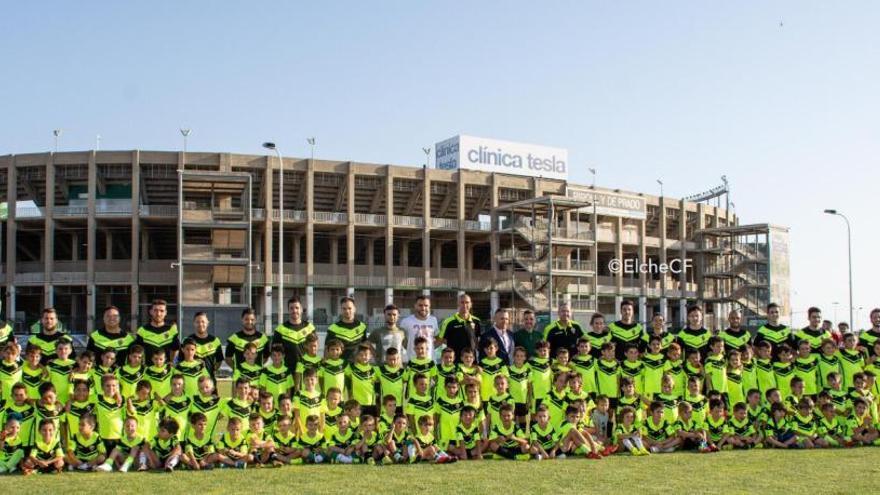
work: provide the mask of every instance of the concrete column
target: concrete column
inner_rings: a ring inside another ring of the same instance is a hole
[[[385,240],[385,265],[386,305],[392,303],[388,302],[389,294],[393,302],[394,272],[394,203],[393,172],[392,166],[388,165],[385,170],[386,176],[385,181],[386,217]]]
[[[348,221],[347,228],[347,284],[349,288],[355,287],[355,224],[354,220],[355,212],[355,169],[353,163],[349,162],[348,166],[347,181],[347,217]]]
[[[408,272],[409,264],[408,256],[409,248],[409,240],[403,240],[401,243],[400,264],[403,269],[405,276]]]
[[[623,233],[623,225],[621,217],[616,217],[615,226],[616,237],[615,250],[615,256],[620,262],[622,267],[623,259],[623,245],[622,241]],[[616,294],[622,294],[623,290],[623,269],[619,269],[615,275]]]
[[[368,273],[371,278],[374,274],[373,272],[375,263],[375,238],[370,238],[366,240],[366,257],[367,259]]]
[[[495,312],[500,306],[500,302],[499,293],[494,290],[490,292],[490,317],[494,317]]]
[[[4,306],[4,312],[7,320],[14,321],[16,308],[16,287],[15,282],[17,249],[17,210],[16,206],[17,200],[17,176],[16,157],[13,155],[9,161],[7,190],[8,214],[6,225],[6,244],[5,249],[7,254],[6,275],[7,300]]]
[[[663,265],[667,263],[667,258],[666,247],[667,243],[666,232],[667,224],[665,206],[662,196],[659,200],[659,208],[660,220],[659,224],[660,236],[659,264]],[[661,284],[661,308],[663,308],[665,313],[665,302],[663,302],[667,296],[667,277],[665,274],[661,274],[660,278]],[[668,319],[668,315],[665,315]]]
[[[457,193],[458,231],[457,235],[458,285],[459,289],[464,289],[467,284],[467,276],[468,270],[467,257],[465,227],[464,223],[466,219],[465,210],[465,170],[459,169],[458,174]]]
[[[105,233],[105,242],[106,260],[112,260],[113,258],[112,250],[113,246],[113,235],[112,230],[108,229]]]
[[[498,183],[498,179],[494,171],[491,176],[490,195],[490,202],[491,212],[490,219],[491,223],[490,230],[492,234],[490,238],[490,264],[492,287],[493,291],[500,280],[499,268],[497,259],[499,252],[500,239],[499,228],[499,216],[495,210],[498,206],[499,202],[498,193],[499,188]]]
[[[339,239],[336,235],[330,238],[330,254],[331,260],[330,260],[332,272],[333,275],[337,275],[338,261]]]
[[[469,246],[466,246],[465,255],[464,269],[466,273],[470,273],[474,265],[474,246],[473,245]]]
[[[292,240],[293,256],[293,275],[295,282],[293,283],[298,284],[298,280],[300,275],[300,269],[301,259],[300,255],[301,251],[301,235],[294,235]]]
[[[665,297],[661,297],[659,303],[660,301],[660,310],[659,312],[663,314],[667,322],[669,322],[670,321],[668,309],[668,299]]]
[[[431,212],[431,174],[429,168],[423,168],[422,178],[423,176],[423,218],[425,226],[422,237],[422,249],[423,271],[423,287],[429,288],[432,276],[431,265],[431,225],[432,221]]]
[[[680,218],[679,227],[679,240],[680,250],[679,257],[681,261],[681,268],[679,288],[681,293],[681,298],[686,298],[688,272],[684,263],[687,257],[686,241],[687,239],[687,207],[686,202],[682,199],[679,203]]]
[[[590,259],[595,273],[592,279],[592,290],[591,299],[593,307],[597,312],[599,307],[598,296],[598,277],[599,267],[598,254],[599,250],[598,229],[598,213],[594,214],[594,211],[591,207],[590,211],[591,221],[591,227],[593,234],[593,239],[594,243],[590,250]],[[595,202],[596,198],[594,194],[590,202]]]
[[[96,207],[95,198],[97,190],[97,176],[96,153],[94,150],[89,154],[88,169],[88,195],[87,206],[88,210],[87,225],[87,312],[90,325],[91,328],[96,328],[96,296],[95,273],[96,239]]]
[[[43,249],[44,257],[44,295],[43,299],[44,307],[49,307],[54,306],[54,293],[52,281],[52,275],[54,272],[54,260],[55,226],[54,220],[55,188],[55,157],[54,153],[50,153],[47,158],[46,164],[45,185],[46,190],[44,202],[45,206],[44,235],[44,245]]]
[[[314,281],[314,191],[314,160],[309,159],[306,176],[306,214],[307,218],[306,225],[306,284],[313,287]],[[311,304],[308,309],[311,311]]]
[[[646,220],[638,220],[638,232],[639,240],[638,238],[639,262],[644,263],[647,257],[647,252],[645,240],[646,230]],[[652,281],[647,272],[643,272],[639,274],[640,284],[640,292],[641,296],[640,301],[646,299],[648,294],[648,284]],[[645,318],[650,318],[650,315],[646,315]]]
[[[442,261],[442,257],[443,241],[439,241],[434,242],[432,248],[432,262],[431,264],[434,269],[434,274],[437,278],[441,276]]]
[[[130,295],[131,317],[130,322],[138,321],[139,287],[140,238],[140,215],[139,211],[140,203],[140,175],[139,152],[136,150],[132,152],[131,166],[132,168],[132,197],[131,244],[131,274]]]
[[[78,233],[75,231],[71,233],[71,243],[72,257],[72,261],[79,261],[79,251],[80,241]],[[145,253],[147,252],[145,246],[142,248]]]

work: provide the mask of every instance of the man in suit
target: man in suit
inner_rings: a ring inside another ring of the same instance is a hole
[[[493,317],[493,327],[484,332],[480,339],[480,353],[482,357],[482,351],[490,339],[495,340],[498,346],[497,356],[506,363],[510,364],[513,351],[515,346],[513,336],[510,327],[511,320],[509,311],[505,309],[497,309]]]

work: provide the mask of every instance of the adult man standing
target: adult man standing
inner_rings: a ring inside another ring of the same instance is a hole
[[[625,351],[628,346],[637,344],[643,333],[643,327],[634,320],[634,303],[629,300],[623,300],[620,305],[621,319],[609,324],[608,328],[611,334],[611,340],[616,344],[616,356],[618,360],[623,360]]]
[[[399,354],[405,354],[407,345],[408,335],[403,330],[398,327],[397,322],[399,315],[399,309],[394,304],[389,304],[384,309],[384,316],[385,320],[383,326],[375,329],[370,333],[368,339],[374,348],[374,356],[376,364],[383,364],[385,357],[385,353],[389,348],[393,348],[397,349]],[[433,346],[432,338],[427,341]]]
[[[40,332],[29,337],[28,344],[38,346],[41,350],[41,362],[45,364],[56,358],[56,346],[59,339],[65,335],[60,331],[58,323],[57,313],[55,309],[51,307],[43,308],[40,323]]]
[[[497,309],[493,317],[493,327],[483,333],[480,338],[480,356],[483,357],[483,349],[486,347],[490,340],[494,340],[498,346],[497,356],[506,364],[510,364],[514,346],[514,338],[509,330],[510,324],[510,315],[507,309]]]
[[[527,309],[523,312],[522,325],[513,335],[515,345],[525,348],[527,353],[527,357],[532,357],[535,353],[535,344],[543,339],[543,332],[537,330],[536,325],[537,321],[535,313],[531,310]]]
[[[347,296],[341,299],[339,308],[340,312],[340,319],[328,327],[325,347],[331,340],[336,339],[342,342],[344,347],[342,359],[346,361],[352,361],[358,344],[366,340],[366,335],[367,325],[356,318],[356,308],[354,298]]]
[[[105,308],[103,312],[103,321],[104,327],[91,332],[86,348],[94,353],[97,361],[100,362],[100,358],[103,353],[108,350],[113,350],[116,354],[116,363],[125,363],[127,358],[127,353],[130,347],[135,343],[136,339],[135,335],[129,333],[120,326],[120,314],[118,308],[112,305]]]
[[[579,323],[571,319],[571,308],[569,303],[563,302],[557,308],[558,319],[545,327],[543,332],[545,340],[550,343],[551,352],[551,356],[555,358],[558,348],[565,348],[569,350],[569,355],[574,356],[577,352],[577,340],[585,336],[585,332]]]
[[[210,322],[206,312],[198,312],[194,315],[193,322],[194,333],[187,338],[194,340],[196,347],[196,358],[203,360],[205,366],[212,379],[222,363],[224,358],[222,346],[222,341],[217,337],[208,331]]]
[[[303,347],[307,336],[315,332],[315,326],[310,322],[304,321],[302,317],[304,313],[302,303],[298,297],[292,296],[287,302],[289,317],[288,321],[282,323],[276,327],[271,340],[273,345],[280,344],[284,347],[285,365],[291,372],[296,369],[296,365],[300,360],[304,352]]]
[[[477,352],[477,345],[481,332],[481,320],[470,313],[472,305],[471,298],[466,294],[461,294],[458,299],[458,311],[442,322],[434,346],[444,343],[455,352],[456,362],[460,362],[462,349],[469,348]]]
[[[862,347],[868,356],[875,356],[874,347],[876,342],[880,342],[880,308],[875,308],[871,310],[869,317],[871,324],[871,328],[860,333],[859,338],[859,346]]]
[[[724,342],[726,352],[733,350],[742,352],[748,344],[751,339],[751,335],[747,329],[741,327],[742,320],[742,316],[739,310],[735,309],[729,312],[728,317],[729,327],[719,333],[719,335]]]
[[[242,329],[228,338],[225,353],[225,359],[227,363],[233,370],[236,369],[236,363],[244,361],[244,348],[248,343],[252,342],[256,345],[258,358],[256,362],[263,364],[268,357],[270,346],[268,345],[269,339],[265,335],[257,330],[256,323],[257,319],[255,310],[252,308],[247,308],[242,311],[241,317]]]
[[[808,310],[808,316],[809,322],[807,327],[794,331],[792,339],[796,342],[803,340],[809,341],[811,348],[811,353],[818,355],[821,351],[821,347],[823,340],[831,338],[831,332],[825,330],[821,327],[822,323],[822,315],[821,310],[817,307],[810,307]]]
[[[410,358],[415,355],[414,348],[414,343],[417,337],[423,337],[427,340],[428,350],[428,355],[434,359],[434,346],[439,326],[437,318],[431,314],[431,303],[430,296],[424,294],[417,297],[412,313],[401,321],[399,325],[406,336],[407,347],[401,355],[402,362],[408,362]]]
[[[143,346],[145,353],[145,362],[150,364],[153,353],[160,351],[165,351],[169,363],[173,363],[180,348],[179,332],[175,323],[166,323],[167,305],[166,300],[156,299],[151,302],[149,311],[150,322],[138,328],[137,333],[137,343]]]
[[[783,343],[790,343],[791,339],[791,329],[785,325],[780,324],[780,308],[778,304],[774,303],[769,303],[766,308],[768,322],[759,328],[753,340],[754,344],[763,341],[767,341],[772,344],[774,351]]]
[[[682,346],[685,356],[693,352],[699,352],[702,358],[705,358],[708,352],[708,342],[712,335],[710,331],[703,326],[703,309],[696,305],[692,305],[687,308],[687,325],[676,333],[676,338]]]

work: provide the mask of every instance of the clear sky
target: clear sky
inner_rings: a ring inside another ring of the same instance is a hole
[[[308,156],[307,136],[317,136],[317,155],[321,158],[415,165],[423,161],[422,147],[459,133],[569,148],[572,181],[589,183],[588,166],[599,168],[599,185],[658,193],[657,178],[664,180],[666,195],[678,197],[705,190],[727,175],[742,223],[765,222],[791,227],[792,299],[796,323],[804,323],[806,306],[816,304],[843,321],[847,306],[846,230],[842,219],[821,214],[825,207],[846,212],[853,224],[855,303],[864,326],[868,309],[879,305],[880,178],[880,1],[629,2],[409,1],[363,2],[224,2],[220,1],[82,2],[16,2],[3,7],[0,34],[0,154],[50,150],[53,128],[63,128],[60,150],[91,149],[100,133],[102,149],[179,149],[179,126],[192,127],[189,149],[259,153],[262,140],[277,140],[286,156]]]

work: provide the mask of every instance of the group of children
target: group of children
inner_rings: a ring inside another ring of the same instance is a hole
[[[8,342],[0,357],[0,472],[110,471],[239,468],[322,462],[380,464],[424,462],[443,463],[469,459],[560,459],[577,455],[597,460],[619,451],[638,456],[678,450],[713,452],[722,449],[844,447],[878,444],[877,361],[856,350],[856,336],[847,334],[842,350],[831,340],[822,342],[820,354],[803,340],[794,351],[787,343],[774,348],[767,340],[726,353],[721,337],[709,338],[706,352],[683,352],[680,343],[646,335],[644,348],[628,344],[619,362],[614,342],[605,342],[597,352],[586,337],[578,340],[575,351],[561,346],[552,356],[549,342],[538,342],[533,356],[516,346],[509,365],[498,356],[498,343],[489,339],[478,358],[474,349],[464,349],[458,357],[451,348],[443,349],[440,362],[434,363],[425,338],[415,339],[415,355],[404,366],[398,349],[385,349],[383,363],[374,363],[371,344],[360,343],[351,363],[342,359],[344,343],[332,339],[319,358],[317,335],[310,334],[293,370],[287,368],[284,346],[274,345],[267,363],[258,362],[256,344],[246,345],[243,362],[235,364],[231,397],[219,397],[212,374],[196,356],[196,342],[185,340],[177,363],[171,364],[163,351],[154,352],[147,364],[143,347],[131,346],[120,364],[112,350],[97,356],[86,350],[72,359],[72,341],[60,338],[54,358],[45,362],[38,346],[27,346],[22,362],[19,344]],[[880,355],[880,342],[871,355]]]

